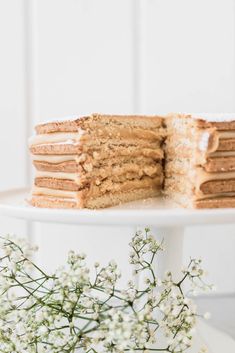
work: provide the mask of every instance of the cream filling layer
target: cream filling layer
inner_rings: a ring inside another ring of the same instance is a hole
[[[79,142],[81,137],[83,134],[82,130],[80,133],[78,132],[61,133],[41,134],[33,136],[29,139],[29,145],[30,147],[36,145],[43,144],[62,143],[70,143]]]
[[[68,143],[70,144],[75,143],[79,143],[80,140],[82,135],[84,135],[84,131],[82,130],[78,132],[62,133],[58,133],[44,134],[33,136],[29,141],[29,146],[37,145],[42,144],[63,143]],[[218,134],[218,138],[220,139],[224,139],[235,138],[235,131],[219,131]],[[207,145],[209,137],[209,133],[203,133],[202,135],[202,139],[199,143],[199,148],[203,150],[207,147]],[[186,146],[190,146],[193,142],[189,139],[185,138],[186,139],[180,139],[180,144]],[[201,146],[202,144],[203,141],[203,146]]]
[[[232,157],[234,156],[235,158],[235,151],[217,151],[219,152],[214,152],[208,155],[208,157]]]
[[[56,164],[65,162],[70,161],[74,161],[79,162],[80,160],[80,155],[57,155],[59,156],[53,155],[32,155],[31,158],[35,161],[45,162],[50,163],[54,163]]]
[[[32,153],[31,157],[33,161],[44,162],[51,164],[57,164],[70,161],[74,161],[78,163],[80,163],[82,159],[83,163],[84,161],[83,155],[75,155],[77,154],[71,155],[33,155]],[[107,163],[110,164],[117,164],[123,162],[123,160],[127,159],[128,157],[129,159],[132,157],[126,156],[120,156],[120,157],[112,158],[112,159],[114,163]],[[143,162],[144,164],[146,159],[148,162],[152,161],[152,158],[151,157],[147,158],[149,157],[139,156],[141,157],[135,157],[135,161],[141,158],[143,159]],[[159,148],[156,150],[159,151]]]
[[[234,138],[235,140],[235,131],[217,131],[219,139],[227,139]]]
[[[235,179],[235,172],[225,172],[213,173],[209,173],[205,171],[201,168],[197,168],[191,173],[195,175],[194,176],[196,180],[197,185],[199,186],[204,183],[208,181],[219,180],[224,180]],[[189,174],[191,174],[190,171]]]
[[[94,134],[95,135],[91,134],[91,139],[95,137],[97,138],[101,137],[106,138],[118,138],[131,139],[136,138],[153,140],[160,139],[164,135],[164,131],[165,130],[161,129],[154,131],[150,129],[143,129],[133,128],[135,129],[119,128],[121,127],[116,128],[108,127],[110,128],[96,129],[94,130]],[[79,128],[77,132],[58,132],[43,134],[39,134],[34,136],[29,139],[29,147],[36,145],[45,144],[60,143],[64,142],[69,143],[80,143],[82,136],[87,135],[88,137],[89,133],[86,131]]]
[[[187,195],[183,194],[180,192],[175,192],[172,194],[166,195],[169,197],[174,201],[179,201],[185,205],[192,207],[194,202],[199,201],[204,201],[202,200],[208,201],[212,199],[213,200],[219,200],[224,198],[233,197],[235,198],[235,193],[224,193],[207,195],[199,197],[191,195]]]
[[[167,188],[171,188],[171,193],[176,187],[180,187],[181,191],[184,189],[184,192],[187,192],[187,190],[191,190],[191,193],[194,188],[195,188],[195,192],[198,197],[200,196],[200,197],[204,195],[200,188],[203,183],[211,181],[226,180],[235,179],[235,172],[208,173],[201,168],[197,168],[183,175],[173,175],[169,177],[165,180],[166,190],[167,192]]]
[[[39,195],[52,196],[60,198],[64,198],[77,199],[79,192],[75,192],[69,191],[52,189],[43,187],[39,187],[35,186],[32,189],[32,195]]]
[[[213,157],[211,158],[216,157],[235,157],[235,151],[217,151],[219,152],[214,152],[209,154],[208,157]]]
[[[78,173],[72,173],[60,172],[36,171],[35,176],[37,178],[48,178],[70,180],[74,180],[72,181],[79,182],[80,180],[80,175],[79,177]]]
[[[233,192],[230,192],[226,193],[219,193],[204,195],[200,195],[200,197],[194,196],[194,200],[198,200],[211,199],[216,198],[231,197],[235,197],[235,193]]]
[[[114,175],[115,176],[121,176],[123,175],[127,177],[133,173],[139,175],[141,178],[144,174],[148,176],[152,176],[157,174],[162,175],[162,168],[161,164],[142,165],[142,166],[131,163],[126,163],[126,164],[114,166],[113,167],[109,166],[102,168],[95,169],[92,175],[96,177],[101,177],[105,178],[105,177]],[[72,180],[78,184],[81,180],[81,175],[77,172],[68,172],[40,171],[36,170],[35,175],[36,178],[48,178],[57,179]],[[89,176],[89,174],[86,175]]]

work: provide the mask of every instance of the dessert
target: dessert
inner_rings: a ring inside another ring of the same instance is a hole
[[[163,153],[162,144],[164,135],[163,118],[156,116],[129,116],[93,114],[89,116],[46,123],[36,126],[36,135],[30,139],[30,148],[33,158],[33,163],[36,169],[34,185],[30,202],[33,206],[55,208],[101,208],[139,199],[157,196],[162,191],[163,174],[162,165]]]
[[[170,114],[164,118],[157,116],[105,115],[93,114],[89,116],[45,123],[36,126],[36,134],[30,141],[30,147],[36,172],[30,204],[37,207],[62,208],[102,208],[140,199],[144,199],[161,195],[174,201],[181,206],[189,208],[220,208],[235,207],[235,116],[228,114],[213,115]]]
[[[165,143],[165,170],[164,193],[165,195],[185,207],[194,208],[220,208],[235,207],[235,116],[226,114],[214,115],[203,114],[202,116],[186,114],[171,114],[166,119],[167,137]]]

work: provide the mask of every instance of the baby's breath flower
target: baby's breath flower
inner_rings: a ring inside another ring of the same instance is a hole
[[[203,319],[209,320],[211,316],[212,315],[208,312],[206,312],[207,313],[204,313],[203,317],[205,318]]]
[[[85,262],[86,255],[81,252],[70,251],[65,265],[59,268],[53,274],[47,274],[30,260],[36,248],[28,245],[26,240],[16,240],[10,237],[0,238],[0,353],[53,353],[83,351],[87,353],[117,353],[141,351],[145,353],[155,344],[157,349],[164,352],[165,348],[172,353],[185,351],[191,344],[193,331],[195,326],[197,314],[193,301],[184,295],[182,285],[187,279],[190,283],[192,291],[209,289],[212,287],[205,284],[202,277],[205,273],[201,266],[201,260],[191,259],[189,266],[182,270],[182,280],[176,283],[170,271],[161,279],[156,276],[153,265],[159,252],[163,251],[163,245],[151,235],[150,228],[143,231],[139,230],[132,239],[131,243],[130,262],[134,267],[134,275],[141,273],[143,288],[139,288],[133,277],[127,284],[127,288],[122,290],[118,289],[118,284],[121,274],[116,262],[112,259],[106,267],[101,267],[99,263],[95,263],[93,268],[95,279],[91,280],[90,272]],[[158,337],[164,335],[166,339],[166,346],[159,349]],[[203,317],[208,318],[207,312]]]

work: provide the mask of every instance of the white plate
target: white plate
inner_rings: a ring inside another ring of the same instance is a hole
[[[6,191],[0,192],[0,214],[2,215],[34,221],[49,222],[71,224],[96,225],[124,225],[155,226],[167,227],[206,224],[220,224],[235,223],[235,209],[221,209],[199,210],[190,210],[174,207],[168,202],[164,201],[160,198],[150,199],[136,202],[132,202],[121,206],[100,210],[90,210],[86,209],[80,210],[71,210],[45,209],[35,208],[28,205],[25,200],[29,197],[29,189],[13,189]]]

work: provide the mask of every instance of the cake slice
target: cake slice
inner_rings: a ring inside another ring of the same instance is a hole
[[[214,208],[235,207],[235,115],[207,115],[197,116],[186,114],[171,114],[166,118],[167,136],[165,143],[165,170],[164,193],[165,195],[185,207],[194,208]]]
[[[162,118],[157,116],[130,116],[93,114],[89,116],[41,124],[36,127],[36,135],[30,139],[30,149],[36,170],[30,203],[37,207],[64,208],[101,208],[139,199],[157,196],[162,191],[163,173],[162,165],[163,153],[162,144],[165,132]]]

